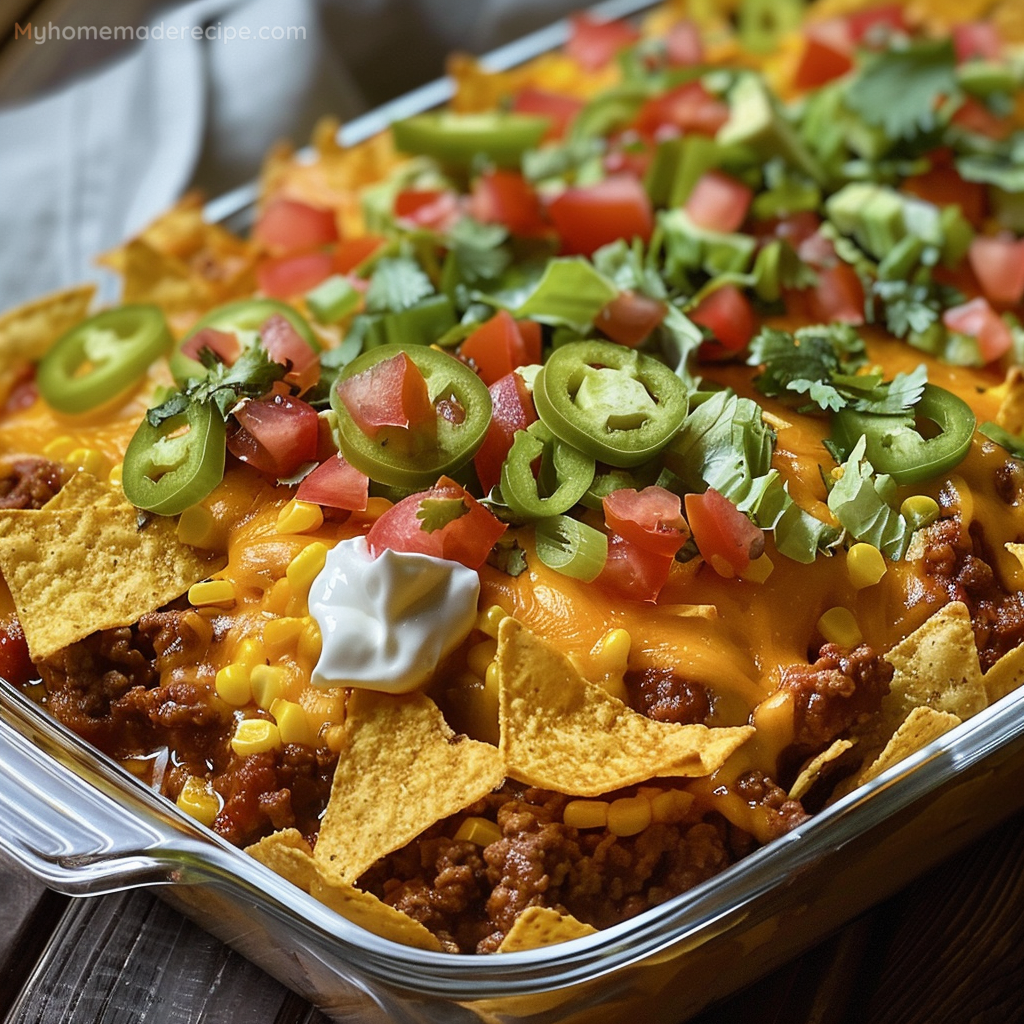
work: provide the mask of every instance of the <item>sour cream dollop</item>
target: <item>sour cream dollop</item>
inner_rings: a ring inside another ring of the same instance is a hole
[[[478,574],[460,563],[422,554],[386,550],[373,559],[363,536],[341,542],[328,553],[326,564],[311,586],[308,601],[310,613],[320,626],[323,650],[311,676],[313,684],[322,688],[348,686],[403,694],[419,688],[431,677],[441,660],[463,641],[475,624],[480,587]]]

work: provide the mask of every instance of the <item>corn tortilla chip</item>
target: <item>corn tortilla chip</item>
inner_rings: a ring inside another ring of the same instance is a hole
[[[660,776],[702,777],[711,774],[754,732],[751,727],[709,729],[702,725],[679,725],[657,722],[637,713],[598,685],[587,682],[572,665],[570,661],[509,616],[501,622],[497,657],[501,746],[509,775],[523,782],[576,796],[597,796]]]
[[[824,751],[815,756],[805,765],[791,787],[788,794],[790,799],[799,800],[808,792],[829,766],[854,746],[855,741],[847,739],[837,739]]]
[[[994,703],[1024,684],[1024,645],[1008,651],[982,676],[989,704]]]
[[[189,587],[223,566],[224,559],[215,560],[177,540],[175,520],[155,517],[140,520],[136,508],[127,504],[48,510],[0,510],[0,569],[11,591],[33,660],[41,660],[98,630],[131,625],[144,613],[156,610],[186,592]]]
[[[903,760],[935,739],[962,722],[957,715],[925,706],[920,706],[913,709],[893,735],[880,754],[857,779],[857,784],[862,785],[881,774],[891,766]]]
[[[126,501],[122,489],[85,471],[77,471],[42,508],[47,511],[93,507],[110,509],[125,505]]]
[[[498,952],[512,952],[548,946],[595,933],[597,929],[580,921],[571,915],[561,913],[551,908],[539,906],[531,906],[518,916],[498,948]]]
[[[431,699],[420,692],[400,696],[358,689],[351,695],[346,712],[344,741],[314,854],[323,876],[330,883],[353,882],[381,857],[406,845],[434,823],[461,810],[490,793],[505,780],[504,762],[497,747],[454,734]]]
[[[17,362],[31,362],[40,359],[55,341],[87,316],[95,291],[95,286],[90,284],[71,288],[36,299],[0,315],[0,363],[7,366]]]
[[[269,835],[246,849],[247,853],[351,922],[381,937],[418,948],[438,951],[442,948],[440,942],[424,925],[398,910],[384,903],[373,894],[344,883],[327,883],[321,877],[310,846],[296,829],[292,828]]]

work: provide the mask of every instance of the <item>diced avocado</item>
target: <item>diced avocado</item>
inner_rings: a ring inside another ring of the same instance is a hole
[[[898,193],[888,187],[864,182],[854,182],[845,186],[826,201],[826,212],[829,219],[842,234],[853,237],[864,249],[877,259],[882,259],[906,232],[904,220],[904,206]]]
[[[688,271],[699,269],[713,275],[728,273],[744,273],[750,265],[758,242],[753,237],[739,233],[725,233],[708,230],[697,226],[683,209],[678,208],[659,214],[659,223],[664,231],[667,257],[666,268],[670,277],[679,270]]]
[[[756,75],[743,75],[733,87],[729,95],[730,117],[717,134],[717,141],[724,145],[746,145],[764,160],[779,157],[802,170],[820,184],[825,179],[824,170],[813,155],[805,146],[792,126],[775,107],[763,82]]]

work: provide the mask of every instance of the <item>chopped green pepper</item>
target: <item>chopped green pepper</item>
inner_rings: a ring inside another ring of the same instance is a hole
[[[524,519],[539,519],[559,515],[573,507],[586,492],[594,478],[595,461],[554,436],[541,421],[536,421],[526,428],[515,432],[513,444],[502,466],[501,477],[501,494],[505,502],[516,515]],[[533,464],[537,458],[542,458],[541,480],[552,477],[550,491],[546,496],[541,494],[542,483],[534,477]]]
[[[876,472],[889,475],[898,484],[908,484],[927,480],[956,466],[969,450],[977,419],[969,405],[953,393],[932,384],[926,384],[921,398],[911,413],[890,415],[871,414],[847,407],[835,414],[832,421],[831,441],[847,457],[862,436],[866,439],[865,456]],[[913,418],[933,422],[939,429],[933,436],[924,436],[914,427]]]
[[[600,341],[570,342],[555,350],[535,380],[534,397],[539,417],[553,434],[594,459],[619,467],[632,467],[647,461],[670,441],[686,417],[689,396],[683,383],[669,368],[652,357],[613,343]]]
[[[436,435],[420,438],[421,444],[402,445],[396,432],[402,427],[384,427],[372,438],[362,430],[340,397],[336,386],[331,390],[331,405],[337,419],[335,434],[340,450],[349,463],[378,483],[391,487],[415,490],[433,485],[442,474],[452,475],[467,464],[483,440],[490,422],[491,400],[487,387],[469,367],[444,351],[422,345],[381,345],[361,354],[341,370],[339,381],[349,379],[402,352],[416,365],[426,381],[429,398],[437,411]]]
[[[86,413],[122,395],[139,382],[152,362],[170,347],[172,338],[161,310],[153,305],[126,305],[96,315],[76,326],[61,337],[43,358],[38,367],[37,384],[42,397],[57,411],[68,414]]]
[[[517,167],[524,152],[539,145],[550,125],[548,117],[491,111],[482,113],[462,114],[444,111],[437,113],[424,113],[393,123],[392,134],[396,148],[401,152],[432,157],[444,165],[468,168],[476,157],[483,157],[502,167]]]
[[[122,486],[126,497],[137,507],[166,516],[179,514],[208,495],[224,476],[226,433],[225,421],[212,400],[204,403],[191,402],[184,412],[164,420],[157,427],[147,418],[142,421],[127,447],[123,463]]]
[[[264,298],[238,300],[216,308],[200,319],[177,346],[169,361],[171,372],[180,387],[189,379],[204,379],[209,371],[202,363],[184,353],[183,349],[195,334],[207,327],[236,335],[241,346],[246,349],[255,341],[262,326],[272,315],[279,314],[289,322],[303,340],[315,351],[320,352],[321,346],[309,323],[291,306],[278,300]]]

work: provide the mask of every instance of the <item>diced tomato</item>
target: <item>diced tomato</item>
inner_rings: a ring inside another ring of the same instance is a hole
[[[325,251],[315,251],[296,255],[266,260],[258,265],[256,272],[259,289],[266,296],[285,299],[306,293],[334,273],[333,255]]]
[[[457,561],[473,569],[479,568],[507,527],[457,483],[447,477],[441,477],[433,488],[404,498],[378,518],[367,534],[367,543],[372,556],[377,558],[384,549],[425,554]],[[420,517],[424,501],[462,501],[465,513],[452,518],[447,524],[432,530],[424,529],[424,520]]]
[[[302,480],[296,493],[297,499],[325,506],[353,511],[361,511],[367,508],[369,478],[346,461],[339,451],[324,461],[311,473]]]
[[[358,428],[370,438],[375,438],[384,427],[402,427],[415,432],[436,430],[436,411],[430,399],[425,378],[419,369],[404,351],[376,363],[368,369],[336,383],[337,393]]]
[[[507,310],[502,310],[473,331],[461,345],[460,354],[464,359],[473,361],[482,380],[489,386],[519,367],[540,360],[531,357],[534,353],[529,352],[519,326]]]
[[[542,327],[539,322],[530,320],[517,320],[516,323],[525,348],[526,361],[523,365],[539,364],[542,360],[542,352],[543,338]]]
[[[694,22],[689,20],[682,20],[671,26],[665,37],[666,56],[670,65],[676,67],[699,65],[704,62],[704,48],[700,30]]]
[[[450,190],[402,190],[396,195],[393,211],[397,218],[420,227],[437,230],[444,230],[452,224],[459,214],[459,198],[456,193]]]
[[[0,622],[0,677],[15,686],[21,686],[38,676],[31,659],[22,627],[17,617],[12,614]]]
[[[787,242],[797,252],[802,243],[817,233],[821,225],[819,216],[811,211],[802,211],[782,218],[758,222],[755,226],[755,233],[759,239],[768,240],[777,238]]]
[[[584,13],[578,13],[571,16],[571,34],[565,48],[566,53],[588,71],[595,71],[604,67],[613,60],[620,51],[640,40],[640,33],[634,28],[621,20],[599,21]]]
[[[349,274],[377,251],[381,247],[386,244],[386,239],[380,236],[370,235],[342,239],[334,249],[334,270],[341,274]]]
[[[765,533],[730,501],[714,489],[710,488],[702,494],[688,494],[685,498],[686,515],[693,537],[702,556],[720,575],[727,577],[742,574],[753,560],[763,553]]]
[[[469,210],[473,217],[484,223],[498,223],[507,227],[512,234],[534,237],[549,230],[544,218],[540,200],[532,186],[518,171],[495,169],[486,172],[474,181],[469,202]]]
[[[549,206],[549,214],[562,241],[563,251],[570,254],[589,255],[602,246],[619,239],[629,241],[636,236],[647,242],[653,230],[654,218],[649,196],[639,181],[631,176],[623,175],[608,178],[594,185],[568,188],[555,198]]]
[[[856,44],[884,45],[893,33],[908,33],[909,29],[904,15],[903,4],[883,4],[852,13],[846,18],[852,40]]]
[[[8,395],[2,406],[3,411],[7,413],[14,413],[30,409],[40,397],[35,377],[35,366],[27,365],[21,371],[12,371],[12,379]]]
[[[635,130],[631,129],[609,138],[608,149],[603,158],[604,170],[610,175],[629,174],[642,180],[649,169],[655,153],[655,145],[651,138],[639,135]]]
[[[227,365],[233,365],[241,350],[240,344],[236,335],[232,332],[224,332],[211,327],[205,327],[198,331],[184,342],[181,347],[182,354],[194,360],[199,360],[199,354],[204,348],[210,350],[219,360]]]
[[[695,224],[708,230],[726,233],[735,232],[745,221],[753,196],[753,190],[743,183],[719,171],[711,170],[700,176],[685,204],[685,210]]]
[[[540,115],[550,119],[551,127],[546,134],[547,139],[559,139],[565,134],[573,120],[585,106],[584,101],[578,98],[550,92],[533,87],[526,87],[513,97],[512,110],[517,113]]]
[[[848,22],[844,19],[837,18],[815,23],[808,26],[804,34],[803,47],[793,80],[795,87],[802,90],[814,89],[847,73],[853,66],[853,42]]]
[[[1002,49],[1002,42],[997,28],[994,23],[986,21],[973,21],[956,24],[952,27],[952,37],[957,61],[961,63],[974,58],[992,61],[1000,59]]]
[[[239,426],[228,438],[227,448],[240,460],[277,479],[286,479],[294,475],[302,465],[316,459],[318,440],[318,417],[316,411],[304,401],[287,395],[273,394],[244,403],[234,414]]]
[[[621,345],[634,348],[643,342],[659,325],[665,317],[667,310],[664,303],[637,292],[623,291],[602,308],[593,323],[607,337]]]
[[[967,220],[976,228],[982,225],[987,215],[987,187],[981,183],[965,181],[953,167],[942,163],[937,163],[927,171],[907,178],[902,187],[906,191],[937,206],[958,205]]]
[[[284,316],[275,313],[264,322],[260,329],[260,338],[271,359],[275,362],[290,368],[284,378],[287,383],[295,385],[301,395],[319,381],[320,367],[318,355],[300,335]]]
[[[489,387],[492,404],[491,420],[483,442],[474,455],[474,466],[481,486],[485,494],[499,483],[502,466],[513,444],[515,432],[526,428],[538,418],[533,401],[525,382],[518,373],[508,373]]]
[[[253,238],[274,256],[297,253],[319,248],[337,241],[338,234],[335,211],[316,207],[290,199],[279,198],[271,201],[262,211],[253,230]]]
[[[660,135],[668,128],[683,133],[693,132],[713,137],[729,118],[729,106],[708,92],[700,82],[688,82],[673,88],[644,102],[633,122],[633,127],[640,133],[651,136]]]
[[[864,324],[864,293],[863,286],[855,270],[846,263],[839,262],[832,266],[819,267],[816,272],[818,279],[808,298],[813,318],[823,323],[839,322],[855,325]]]
[[[968,254],[969,263],[986,297],[993,303],[1009,305],[1019,303],[1024,296],[1024,240],[1018,240],[1012,235],[1004,233],[996,236],[977,236],[971,242]]]
[[[972,97],[966,97],[953,115],[952,122],[967,131],[996,140],[1006,139],[1013,130],[1014,126],[1012,118],[998,116],[979,100]]]
[[[962,305],[950,308],[943,313],[943,324],[951,331],[977,339],[980,356],[985,364],[989,363],[1001,357],[1012,348],[1013,340],[1011,330],[985,298],[978,297]]]
[[[607,561],[593,583],[623,599],[654,602],[668,580],[674,561],[673,555],[659,554],[632,542],[617,534],[611,534],[608,538]]]
[[[615,491],[603,498],[605,522],[610,530],[639,547],[660,555],[674,556],[681,546],[689,539],[690,531],[682,512],[681,500],[678,495],[660,486],[653,485],[638,491],[629,487]]]
[[[757,322],[751,303],[736,285],[725,285],[716,289],[703,298],[689,316],[692,321],[708,329],[719,344],[731,352],[740,351],[746,347],[757,330]]]

